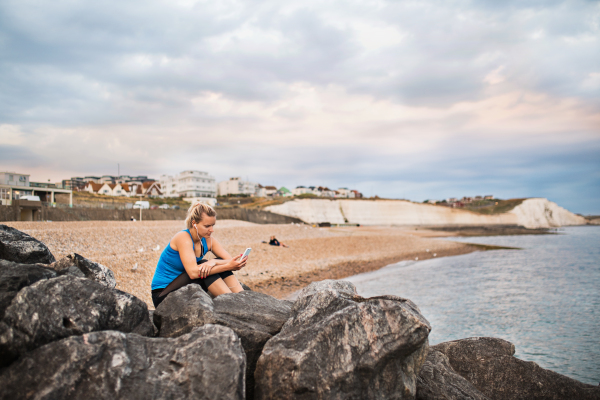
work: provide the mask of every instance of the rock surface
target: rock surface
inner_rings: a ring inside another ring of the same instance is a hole
[[[213,299],[198,285],[189,285],[168,295],[166,299],[158,306],[154,313],[154,320],[161,337],[176,337],[191,330],[195,327],[207,324],[217,324],[229,327],[239,336],[247,358],[246,382],[247,388],[247,398],[252,400],[254,391],[254,372],[256,364],[264,345],[273,335],[277,334],[290,315],[290,304],[261,293],[249,291],[221,295]]]
[[[430,351],[425,362],[422,367],[417,382],[417,400],[491,400],[478,390],[468,381],[452,369],[446,356],[438,351]]]
[[[513,356],[515,351],[514,345],[501,339],[480,337],[464,339],[442,343],[431,347],[430,352],[440,352],[447,357],[453,370],[467,380],[484,395],[494,400],[510,400],[525,399],[529,400],[600,399],[600,387],[585,384],[560,374],[542,368],[534,362],[523,361]]]
[[[30,264],[22,264],[0,259],[0,321],[4,316],[5,310],[10,304],[12,300],[16,295],[19,290],[36,282],[42,280],[53,278],[57,276],[55,271],[40,265]]]
[[[0,224],[0,259],[26,264],[33,264],[37,263],[48,264],[52,263],[56,260],[47,247],[43,243],[28,235],[14,228]]]
[[[416,306],[408,300],[393,296],[384,296],[367,299],[360,297],[351,283],[338,281],[314,282],[302,291],[292,308],[292,316],[283,327],[280,333],[267,342],[259,359],[255,374],[256,381],[255,398],[263,399],[414,399],[416,394],[416,378],[427,352],[427,338],[431,328]]]
[[[239,340],[231,329],[214,325],[206,325],[178,338],[172,339],[147,338],[134,334],[126,334],[114,331],[95,332],[67,338],[47,345],[28,353],[9,367],[0,371],[0,385],[4,399],[112,399],[142,400],[151,399],[243,399],[245,358]]]
[[[103,265],[92,261],[75,253],[67,256],[49,265],[49,267],[55,270],[60,275],[69,275],[93,280],[111,289],[116,287],[116,280],[114,274],[110,269]]]
[[[94,281],[68,276],[63,276],[52,279],[39,281],[19,291],[5,312],[4,318],[0,323],[0,366],[5,366],[24,353],[51,342],[70,336],[104,330],[116,330],[128,333],[130,332],[148,336],[153,335],[153,329],[146,304],[132,295],[116,290],[107,288]]]

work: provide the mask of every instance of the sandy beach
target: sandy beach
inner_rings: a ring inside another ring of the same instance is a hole
[[[247,267],[235,273],[239,279],[253,289],[282,299],[311,282],[329,278],[337,279],[377,269],[389,264],[403,260],[424,259],[469,253],[483,248],[479,246],[436,239],[435,237],[456,236],[454,232],[438,232],[421,228],[363,227],[341,228],[315,228],[304,225],[262,225],[232,220],[217,221],[214,235],[232,255],[240,254],[247,246],[253,249]],[[161,253],[173,235],[184,228],[182,221],[115,222],[111,221],[88,221],[84,222],[2,222],[21,230],[45,243],[58,260],[73,252],[105,265],[115,273],[118,289],[128,292],[142,299],[153,309],[150,293],[151,282],[155,267]],[[290,248],[272,246],[264,243],[273,234]]]

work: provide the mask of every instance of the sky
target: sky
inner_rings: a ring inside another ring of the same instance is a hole
[[[219,181],[237,176],[266,185],[293,187],[316,185],[357,189],[367,196],[422,200],[491,194],[498,198],[545,197],[576,213],[600,215],[600,1],[423,0],[413,1],[346,0],[153,1],[1,0],[0,5],[0,170],[31,174],[31,181],[55,182],[74,176],[115,174],[146,175],[156,178],[192,169],[210,172]]]

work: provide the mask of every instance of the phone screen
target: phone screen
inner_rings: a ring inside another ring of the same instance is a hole
[[[251,250],[251,248],[247,248],[243,254],[242,257],[242,259],[246,257],[250,254]]]

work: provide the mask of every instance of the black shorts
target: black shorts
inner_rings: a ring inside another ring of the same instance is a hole
[[[166,298],[166,296],[170,293],[190,284],[199,284],[202,288],[202,289],[208,293],[208,288],[217,280],[226,278],[234,274],[230,271],[223,272],[211,275],[205,278],[191,279],[188,274],[184,272],[176,278],[166,287],[152,290],[152,298],[155,308]]]

